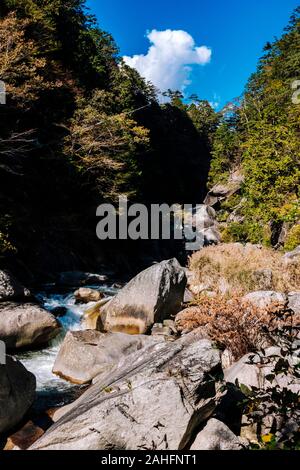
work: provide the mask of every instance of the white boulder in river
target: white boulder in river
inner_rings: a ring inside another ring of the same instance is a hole
[[[36,304],[30,303],[4,302],[0,302],[0,340],[3,341],[8,349],[28,348],[46,344],[60,332],[60,325],[56,319],[52,314]]]
[[[97,323],[97,329],[101,331],[119,331],[134,334],[141,334],[146,332],[155,323],[162,323],[164,319],[170,318],[171,315],[175,315],[180,309],[183,301],[186,283],[186,276],[184,268],[181,267],[177,260],[174,258],[156,264],[141,272],[128,283],[116,296],[100,309],[100,313]]]
[[[151,336],[141,335],[130,335],[123,333],[104,333],[94,330],[84,330],[82,331],[69,331],[66,336],[56,359],[53,369],[53,373],[73,383],[80,384],[88,383],[97,376],[108,372],[122,359],[126,362],[128,355],[132,353],[141,350],[145,345],[158,343],[162,340]]]
[[[164,342],[155,345],[151,344],[127,357],[127,362],[122,362],[114,370],[98,380],[77,400],[66,407],[64,415],[60,409],[60,419],[29,449],[52,450],[163,450],[188,449],[193,441],[196,431],[212,414],[216,408],[220,397],[219,385],[220,369],[220,353],[210,341],[201,339],[193,332],[174,342]]]
[[[13,349],[34,347],[46,344],[60,332],[60,326],[53,315],[38,305],[27,301],[30,294],[29,290],[20,284],[8,270],[0,270],[0,341],[4,342],[7,349]]]
[[[28,371],[19,361],[10,356],[6,356],[6,364],[0,366],[0,434],[12,429],[15,425],[19,423],[34,401],[35,395],[36,381],[34,375]]]
[[[103,298],[104,294],[98,290],[85,287],[80,287],[79,289],[74,292],[74,295],[77,303],[97,302]]]

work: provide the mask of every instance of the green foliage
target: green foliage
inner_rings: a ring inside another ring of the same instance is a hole
[[[296,225],[292,227],[288,234],[284,247],[286,251],[291,251],[300,245],[300,225]]]
[[[242,223],[238,222],[232,222],[223,230],[222,234],[222,238],[223,242],[227,243],[239,241],[242,242],[261,243],[263,237],[262,228],[259,223],[245,222]]]
[[[209,185],[211,188],[214,184],[228,181],[229,173],[239,165],[240,155],[240,149],[239,145],[240,137],[236,127],[235,119],[232,116],[228,117],[227,117],[226,113],[215,133],[213,142],[212,159],[209,176]]]
[[[156,103],[156,95],[155,88],[150,83],[146,83],[144,79],[140,76],[136,70],[128,67],[121,59],[119,65],[112,73],[111,91],[113,94],[113,99],[111,102],[110,110],[116,112],[135,110],[141,107]]]
[[[115,199],[119,193],[125,193],[129,196],[136,197],[139,189],[138,178],[140,176],[139,157],[149,142],[147,130],[139,125],[125,113],[109,115],[110,103],[115,96],[103,91],[95,91],[88,101],[81,99],[71,123],[70,134],[66,139],[66,146],[65,151],[80,170],[88,173],[90,178],[93,182],[95,190],[104,195],[106,199]]]
[[[204,140],[205,138],[211,147],[215,134],[220,118],[219,113],[215,112],[211,105],[205,100],[200,100],[197,96],[193,95],[189,98],[193,100],[187,107],[187,112],[198,132],[199,132]]]
[[[68,238],[70,233],[78,234],[89,227],[90,236],[94,238],[95,210],[100,201],[115,199],[120,192],[144,202],[199,202],[205,196],[213,134],[219,118],[209,104],[196,98],[188,105],[178,91],[170,91],[168,103],[158,104],[155,87],[143,79],[137,72],[126,65],[118,55],[118,49],[111,35],[100,28],[93,16],[88,13],[84,0],[2,0],[0,4],[0,53],[6,54],[6,60],[0,63],[0,77],[7,85],[8,96],[7,105],[0,107],[0,160],[1,212],[9,214],[13,221],[12,227],[1,230],[2,244],[6,251],[9,238],[15,239],[19,257],[31,258],[29,253],[35,253],[35,244],[51,237],[43,235],[59,226],[63,237]],[[47,223],[45,213],[51,214],[52,220]],[[70,220],[78,221],[75,228]]]
[[[244,94],[240,102],[225,109],[224,116],[215,136],[210,176],[210,185],[227,179],[230,171],[238,166],[246,178],[240,193],[244,201],[242,213],[244,217],[243,227],[233,227],[228,229],[238,240],[263,241],[270,244],[270,239],[264,237],[263,230],[258,228],[272,221],[281,222],[289,221],[294,223],[299,220],[300,149],[300,105],[292,103],[292,92],[291,85],[294,79],[299,79],[300,61],[300,8],[297,8],[283,37],[265,47],[265,53],[258,65],[257,71],[250,79]]]
[[[253,426],[256,430],[257,438],[257,442],[252,442],[252,448],[258,450],[300,450],[300,435],[298,423],[299,403],[300,398],[299,393],[293,391],[293,384],[300,378],[299,359],[299,352],[295,343],[295,333],[292,327],[277,329],[276,335],[277,337],[277,344],[281,344],[280,354],[266,355],[264,350],[256,354],[255,364],[259,356],[258,365],[261,367],[270,367],[270,372],[266,377],[266,382],[265,386],[260,388],[254,387],[249,388],[242,384],[237,384],[245,397],[242,403],[244,415],[247,417],[248,424]],[[286,383],[284,386],[279,386],[276,379]],[[249,364],[253,363],[254,356],[249,356]]]
[[[9,12],[13,11],[19,19],[29,21],[31,26],[29,32],[32,39],[38,42],[40,52],[44,54],[48,59],[60,64],[72,71],[73,77],[79,81],[80,85],[84,87],[104,86],[108,84],[110,69],[116,65],[117,48],[111,36],[98,28],[95,18],[87,13],[85,9],[85,0],[3,0],[0,10],[0,16],[5,17]]]

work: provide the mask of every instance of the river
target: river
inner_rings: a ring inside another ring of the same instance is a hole
[[[95,301],[85,304],[76,304],[74,294],[76,287],[66,290],[56,289],[54,285],[48,285],[35,294],[41,305],[50,312],[59,307],[64,307],[65,313],[57,319],[62,324],[62,332],[44,349],[19,353],[15,355],[23,364],[27,369],[35,375],[37,383],[37,395],[34,407],[35,412],[45,411],[50,408],[63,406],[76,398],[81,387],[70,383],[53,374],[52,370],[55,360],[67,331],[72,330],[81,330],[84,311],[94,305]],[[108,285],[94,286],[87,286],[102,291],[107,296],[113,296],[118,290],[113,287]]]

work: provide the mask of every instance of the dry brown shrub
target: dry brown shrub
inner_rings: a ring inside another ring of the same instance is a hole
[[[221,293],[225,292],[229,295],[243,295],[249,292],[257,290],[267,290],[271,289],[283,292],[287,292],[300,289],[300,262],[289,263],[285,262],[282,254],[272,249],[266,248],[258,248],[255,246],[230,243],[206,247],[192,255],[189,263],[189,267],[193,274],[191,281],[191,288],[201,285],[205,288]],[[271,271],[271,284],[268,286],[264,286],[262,280],[264,276],[264,270]]]
[[[176,317],[176,327],[179,332],[186,332],[199,328],[203,335],[212,339],[223,349],[228,348],[232,353],[235,359],[238,359],[247,353],[256,351],[262,347],[270,346],[277,343],[278,338],[277,333],[287,327],[294,327],[300,325],[300,317],[293,314],[288,310],[282,310],[282,307],[275,303],[265,309],[259,309],[252,304],[238,297],[234,297],[230,299],[221,296],[211,297],[200,296],[196,301],[196,305],[189,307],[181,312]]]

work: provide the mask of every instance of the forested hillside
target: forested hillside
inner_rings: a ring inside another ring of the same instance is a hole
[[[2,58],[0,66],[0,78],[5,82],[7,91],[7,104],[0,107],[1,125],[0,136],[1,184],[0,254],[9,260],[15,256],[32,266],[34,258],[40,257],[40,262],[52,263],[49,269],[65,269],[78,266],[78,258],[85,262],[85,255],[94,259],[93,248],[100,254],[95,234],[95,209],[103,200],[114,201],[120,193],[127,194],[132,200],[164,202],[201,202],[204,196],[210,158],[210,126],[204,125],[207,113],[215,114],[208,103],[201,101],[187,109],[175,93],[169,103],[160,105],[153,87],[122,62],[113,38],[101,29],[85,8],[83,0],[3,0],[0,7],[0,54]]]
[[[210,185],[227,180],[230,172],[238,169],[244,174],[244,181],[239,195],[234,195],[224,203],[218,217],[223,222],[227,221],[229,214],[235,211],[235,220],[225,225],[224,233],[226,241],[235,240],[255,242],[276,245],[283,229],[286,235],[282,243],[286,249],[291,249],[300,244],[300,231],[299,218],[300,214],[299,195],[300,169],[300,105],[294,102],[292,85],[295,80],[299,80],[300,74],[300,7],[294,13],[282,37],[265,46],[263,56],[260,60],[256,72],[251,76],[242,98],[225,109],[222,120],[215,134],[213,156],[210,174]]]
[[[97,463],[107,464],[104,458],[132,467],[139,462],[167,463],[202,462],[200,450],[216,450],[219,464],[221,450],[300,450],[300,341],[300,6],[295,12],[282,37],[266,45],[264,53],[242,96],[220,110],[196,95],[187,96],[176,90],[157,90],[123,60],[111,34],[101,29],[101,13],[96,9],[100,25],[85,7],[85,0],[0,0],[0,450],[19,450],[97,450]],[[192,6],[206,6],[214,26],[211,33],[226,44],[227,55],[233,56],[227,19],[245,29],[245,39],[252,41],[251,21],[259,25],[261,4],[253,5],[253,19],[246,18],[238,0],[222,15],[223,2],[195,2],[177,5],[180,24],[183,6],[189,17],[194,13]],[[177,46],[181,57],[174,70],[187,85],[189,75],[196,82],[192,67],[204,63],[200,55],[211,55],[207,46],[197,47],[193,37],[185,31],[165,30],[163,34],[172,64]],[[130,203],[139,202],[154,210],[152,203],[193,204],[193,211],[184,206],[185,222],[181,225],[168,218],[168,208],[162,216],[161,228],[153,212],[146,214],[140,204],[125,218],[99,220],[97,208],[105,202],[118,206],[120,195],[126,195]],[[135,56],[161,73],[169,72],[166,49],[153,42],[147,54]],[[116,238],[119,227],[124,239],[99,240],[104,231]],[[170,20],[169,10],[163,13],[159,4],[159,25]],[[130,29],[128,18],[117,12],[125,32]],[[141,458],[124,456],[127,450],[138,450]],[[147,20],[155,2],[143,5]],[[267,9],[267,14],[276,24],[276,15]],[[217,58],[217,71],[224,70]],[[197,14],[192,17],[198,29]],[[215,30],[223,22],[225,29]]]
[[[101,262],[102,244],[95,238],[96,208],[102,201],[115,201],[120,193],[127,194],[131,201],[178,203],[201,203],[207,191],[208,177],[210,187],[227,179],[236,169],[245,177],[241,190],[222,203],[218,215],[225,241],[251,241],[291,249],[300,243],[299,208],[300,145],[299,140],[300,106],[293,103],[291,84],[300,76],[300,9],[296,10],[282,38],[267,44],[256,71],[250,79],[243,96],[216,113],[209,103],[193,96],[188,100],[176,91],[169,90],[164,104],[158,98],[159,92],[134,70],[125,65],[110,34],[102,30],[85,6],[85,0],[3,0],[0,5],[0,79],[6,84],[7,104],[0,106],[0,183],[1,187],[0,244],[1,261],[9,264],[17,259],[34,270],[45,264],[48,271],[58,271]],[[283,229],[286,234],[283,242],[278,244]]]

